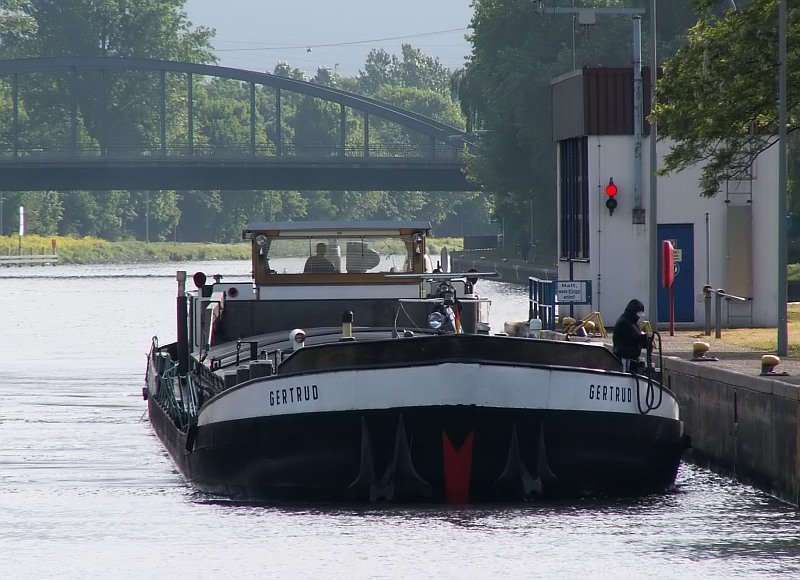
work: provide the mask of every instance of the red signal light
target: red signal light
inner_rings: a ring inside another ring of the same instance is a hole
[[[617,186],[613,183],[613,178],[610,178],[608,184],[605,188],[605,193],[607,197],[605,205],[609,211],[609,215],[612,215],[618,204],[616,197],[618,190]]]

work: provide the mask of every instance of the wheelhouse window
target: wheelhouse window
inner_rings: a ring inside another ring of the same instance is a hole
[[[287,274],[316,273],[406,273],[412,271],[410,256],[411,246],[404,238],[389,236],[327,236],[298,238],[288,237],[271,238],[265,246],[265,267],[268,273]]]
[[[588,143],[585,137],[564,140],[560,142],[560,185],[561,193],[560,216],[560,248],[559,257],[566,260],[573,259],[589,259],[589,236],[588,153]]]

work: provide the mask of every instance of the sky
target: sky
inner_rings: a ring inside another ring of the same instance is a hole
[[[470,51],[470,45],[465,39],[473,11],[468,0],[349,0],[345,1],[315,0],[186,0],[185,10],[193,25],[214,28],[217,33],[213,42],[220,65],[263,72],[272,71],[277,63],[284,61],[313,77],[318,67],[327,67],[344,76],[354,76],[362,69],[369,50],[382,48],[391,54],[401,55],[401,44],[408,43],[430,56],[438,57],[444,68],[458,69]]]

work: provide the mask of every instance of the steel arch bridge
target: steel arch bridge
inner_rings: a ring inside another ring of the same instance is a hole
[[[249,189],[396,190],[465,191],[475,187],[464,178],[462,149],[476,145],[473,136],[449,125],[402,108],[350,92],[267,73],[183,62],[109,57],[71,58],[56,57],[0,60],[0,76],[10,88],[11,111],[0,112],[11,124],[3,130],[4,140],[0,144],[0,191],[138,189],[200,189],[245,190]],[[194,76],[213,77],[238,81],[249,87],[249,142],[245,147],[211,148],[197,144],[195,125]],[[110,72],[144,71],[158,76],[158,133],[155,145],[122,147],[109,141],[107,130],[110,112],[107,94]],[[56,148],[39,146],[26,135],[20,117],[20,87],[27,75],[66,75],[68,90],[66,107],[69,112],[67,144]],[[339,105],[339,144],[333,147],[293,147],[284,137],[281,100],[285,91],[310,96]],[[97,96],[100,124],[97,147],[79,146],[79,84],[86,75],[98,76],[101,88]],[[186,141],[178,146],[167,141],[167,126],[176,120],[167,116],[167,73],[185,76],[185,109],[178,112],[185,124]],[[370,119],[378,118],[396,124],[420,136],[422,146],[393,148],[370,143]],[[274,92],[274,138],[269,148],[258,147],[257,132],[267,130],[256,122],[256,87],[270,87]],[[362,117],[363,131],[360,147],[347,147],[347,109]]]

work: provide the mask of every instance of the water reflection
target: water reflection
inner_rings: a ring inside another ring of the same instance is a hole
[[[249,276],[249,262],[216,262],[200,264],[0,269],[5,301],[11,308],[0,324],[3,363],[0,367],[0,488],[0,565],[4,578],[164,577],[177,571],[203,577],[289,577],[598,578],[716,578],[800,575],[800,518],[794,509],[754,489],[692,465],[682,465],[673,493],[629,499],[532,502],[520,505],[442,506],[378,506],[243,505],[198,495],[182,482],[146,420],[141,395],[146,351],[153,333],[168,341],[174,325],[175,269],[221,273],[234,279]],[[493,299],[492,320],[495,332],[505,320],[525,320],[527,311],[527,289],[495,281],[480,281],[477,292]]]

